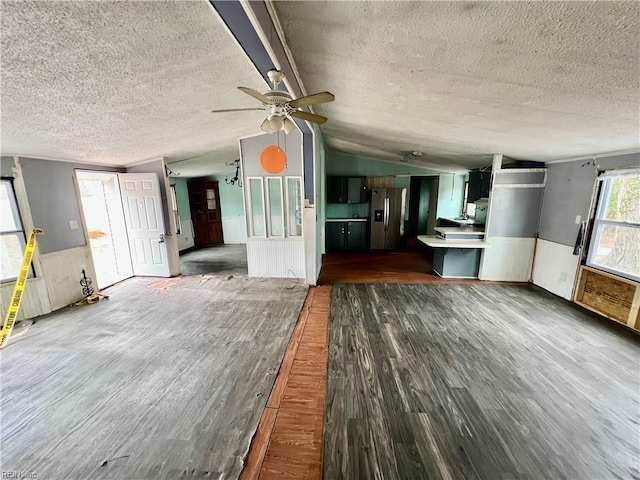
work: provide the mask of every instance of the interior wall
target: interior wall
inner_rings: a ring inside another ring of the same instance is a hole
[[[387,176],[410,175],[436,175],[440,173],[426,168],[415,167],[408,163],[392,163],[361,156],[333,151],[327,151],[326,156],[326,175],[359,176]]]
[[[0,176],[5,177],[13,177],[13,170],[14,158],[9,156],[2,156],[0,159]]]
[[[437,218],[452,218],[459,217],[462,212],[464,197],[464,192],[465,182],[469,175],[462,174],[439,174],[437,213]]]
[[[32,217],[35,225],[43,229],[45,233],[38,240],[39,247],[42,254],[50,253],[87,245],[83,224],[80,204],[76,189],[74,164],[69,162],[63,162],[26,158],[20,158],[20,164],[29,201]]]
[[[207,177],[207,179],[219,182],[219,187],[220,203],[223,227],[224,244],[246,244],[247,235],[243,199],[243,189],[237,185],[231,185],[226,183],[226,178],[234,178],[235,170],[227,174],[220,174],[213,176]]]
[[[580,220],[587,222],[599,171],[618,168],[637,168],[640,164],[640,153],[606,157],[551,164],[547,165],[546,187],[539,222],[539,241],[536,250],[533,273],[533,283],[555,294],[567,299],[572,299],[575,281],[578,269],[580,256],[573,253],[581,222],[576,222],[576,217],[580,215]]]
[[[303,207],[303,237],[248,237],[246,242],[247,246],[248,272],[249,276],[266,277],[284,277],[307,278],[308,265],[315,266],[315,207],[306,208]],[[250,204],[249,192],[247,177],[261,177],[265,183],[265,177],[281,177],[285,186],[285,176],[293,176],[300,177],[304,185],[303,166],[302,135],[297,129],[285,136],[283,132],[278,135],[264,134],[240,139],[241,167],[243,178],[243,191],[245,203]],[[278,174],[272,175],[263,170],[260,161],[261,152],[268,146],[277,144],[284,148],[287,155],[287,168]],[[307,257],[314,259],[307,264]],[[262,201],[267,202],[265,194]]]
[[[316,183],[315,190],[316,199],[315,203],[316,213],[316,267],[317,275],[319,276],[322,264],[322,255],[326,253],[325,242],[325,224],[327,215],[326,213],[327,207],[326,200],[326,146],[321,132],[318,126],[314,126],[314,133],[315,147],[316,153],[315,160],[316,170],[314,178]]]
[[[191,219],[191,214],[187,186],[187,178],[179,177],[170,177],[170,184],[175,185],[177,207],[181,225],[180,232],[177,236],[178,248],[180,252],[188,249],[194,247],[194,231]]]
[[[79,195],[76,186],[75,169],[122,172],[121,169],[96,165],[20,157],[15,170],[14,187],[24,227],[27,234],[34,227],[43,228],[44,234],[37,237],[37,247],[33,262],[36,276],[28,281],[19,319],[30,318],[45,314],[84,298],[79,283],[84,268],[86,275],[95,281],[96,277],[90,248],[85,234]],[[0,294],[4,300],[9,297],[13,288],[13,283],[0,285]],[[12,162],[10,157],[4,157],[2,165],[3,174],[10,172]],[[71,228],[70,222],[76,222],[78,228]]]

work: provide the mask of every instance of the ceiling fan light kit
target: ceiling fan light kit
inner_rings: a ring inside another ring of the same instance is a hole
[[[324,103],[335,101],[334,95],[329,92],[322,92],[295,99],[287,92],[277,89],[286,76],[282,71],[272,70],[267,73],[269,78],[273,85],[273,90],[262,93],[247,87],[237,87],[244,93],[256,99],[262,103],[262,108],[249,108],[213,110],[212,113],[220,113],[255,110],[265,110],[269,113],[259,128],[266,133],[271,134],[284,130],[285,134],[290,133],[295,127],[294,117],[313,123],[322,124],[329,120],[325,117],[298,109]]]

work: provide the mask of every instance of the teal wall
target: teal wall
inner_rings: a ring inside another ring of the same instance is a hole
[[[437,174],[437,172],[424,168],[419,168],[409,165],[393,163],[377,160],[371,158],[337,152],[328,151],[326,157],[326,175],[378,176],[417,175],[422,175]],[[407,180],[407,189],[408,187],[408,178]]]
[[[169,180],[171,185],[175,185],[176,192],[176,196],[178,207],[178,212],[181,220],[190,220],[191,218],[190,209],[187,186],[187,179],[179,177],[171,177]]]
[[[243,193],[243,189],[236,184],[232,185],[226,183],[225,179],[233,177],[235,171],[228,174],[223,174],[207,177],[207,179],[219,182],[219,189],[222,218],[240,216],[244,216]]]
[[[454,218],[461,215],[463,206],[465,182],[469,175],[457,174],[440,174],[439,179],[437,213],[437,217]]]
[[[228,175],[223,174],[214,176],[203,177],[204,180],[219,181],[220,206],[223,218],[244,215],[244,210],[242,194],[242,189],[235,185],[230,185],[225,182],[225,178],[233,176],[233,172]],[[187,182],[194,179],[179,177],[171,177],[170,184],[175,184],[176,188],[176,194],[178,206],[178,210],[181,220],[190,220],[191,218],[188,195]]]

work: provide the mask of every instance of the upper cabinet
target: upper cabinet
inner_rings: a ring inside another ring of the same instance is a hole
[[[327,176],[327,203],[331,204],[348,203],[366,203],[366,177],[355,177]]]
[[[482,198],[488,198],[489,194],[491,178],[491,171],[482,171],[484,172],[477,171],[477,172],[469,172],[468,203],[473,203]]]

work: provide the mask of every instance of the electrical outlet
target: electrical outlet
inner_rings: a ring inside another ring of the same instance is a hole
[[[575,224],[580,224],[581,222],[581,215],[577,215],[575,220]]]
[[[78,222],[74,220],[70,220],[69,223],[70,229],[74,230],[79,228]]]
[[[567,278],[567,272],[563,271],[560,274],[560,282],[566,282]]]

